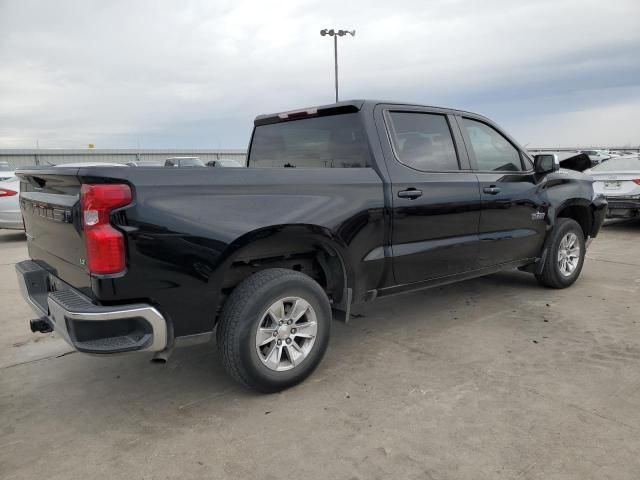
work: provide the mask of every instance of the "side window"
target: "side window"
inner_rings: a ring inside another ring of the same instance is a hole
[[[442,171],[459,170],[459,165],[450,129],[446,116],[437,114],[391,111],[388,116],[389,122],[388,128],[393,146],[399,161],[412,168],[423,171]]]
[[[479,171],[522,171],[522,164],[519,151],[497,131],[484,123],[466,118],[463,118],[463,125],[469,137],[476,159]]]

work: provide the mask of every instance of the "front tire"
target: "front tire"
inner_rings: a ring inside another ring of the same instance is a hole
[[[302,381],[313,372],[322,359],[328,345],[331,322],[331,310],[329,300],[321,286],[307,275],[291,270],[275,268],[261,271],[247,278],[235,288],[225,303],[217,330],[217,341],[224,368],[237,381],[247,387],[265,393],[276,392],[290,387]]]
[[[575,220],[568,218],[558,218],[551,234],[552,235],[547,252],[543,269],[541,273],[536,275],[537,281],[544,286],[559,289],[571,286],[578,278],[582,269],[586,252],[584,232],[581,227]]]

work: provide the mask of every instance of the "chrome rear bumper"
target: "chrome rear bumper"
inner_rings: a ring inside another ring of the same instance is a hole
[[[158,352],[166,348],[168,340],[166,320],[156,308],[144,303],[114,306],[102,306],[94,304],[88,297],[72,287],[57,280],[56,285],[64,285],[65,288],[51,291],[49,278],[52,274],[33,261],[28,260],[16,264],[16,271],[21,292],[24,298],[43,322],[47,322],[53,330],[66,340],[70,345],[82,352],[100,354],[109,354],[136,351]]]

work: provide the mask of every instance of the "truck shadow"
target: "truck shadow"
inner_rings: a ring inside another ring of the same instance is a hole
[[[0,242],[7,243],[11,243],[26,242],[26,237],[24,231],[16,231],[6,230],[4,231],[0,230]]]
[[[621,220],[607,220],[603,227],[606,231],[625,232],[638,232],[640,229],[640,218],[633,218],[635,219]]]
[[[452,326],[460,326],[460,322],[473,322],[475,315],[484,316],[505,307],[498,302],[496,306],[476,308],[480,298],[497,289],[506,295],[519,296],[526,289],[544,295],[544,290],[537,287],[532,276],[521,272],[506,272],[453,285],[382,299],[359,308],[348,325],[334,320],[331,345],[324,360],[313,376],[299,386],[278,394],[264,395],[247,390],[233,382],[225,373],[220,362],[215,342],[176,350],[167,364],[152,364],[150,355],[126,355],[109,358],[99,358],[76,353],[41,362],[33,381],[45,388],[47,399],[46,411],[70,422],[78,422],[77,406],[81,405],[83,414],[80,418],[109,415],[120,417],[122,405],[126,405],[125,411],[136,411],[140,415],[163,419],[172,417],[191,418],[202,410],[220,415],[226,410],[244,405],[268,411],[279,398],[299,398],[317,390],[317,381],[340,381],[340,372],[347,361],[353,369],[366,360],[357,347],[362,344],[364,334],[373,343],[408,332],[427,337]]]

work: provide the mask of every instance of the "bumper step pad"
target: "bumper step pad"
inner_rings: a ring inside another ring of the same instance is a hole
[[[148,304],[140,303],[121,305],[97,305],[79,291],[56,278],[55,284],[60,288],[50,293],[52,273],[33,261],[28,260],[16,264],[16,271],[22,294],[40,317],[37,321],[45,321],[70,344],[81,351],[89,353],[107,354],[131,351],[145,351],[158,352],[166,348],[168,341],[166,320],[156,308]]]

